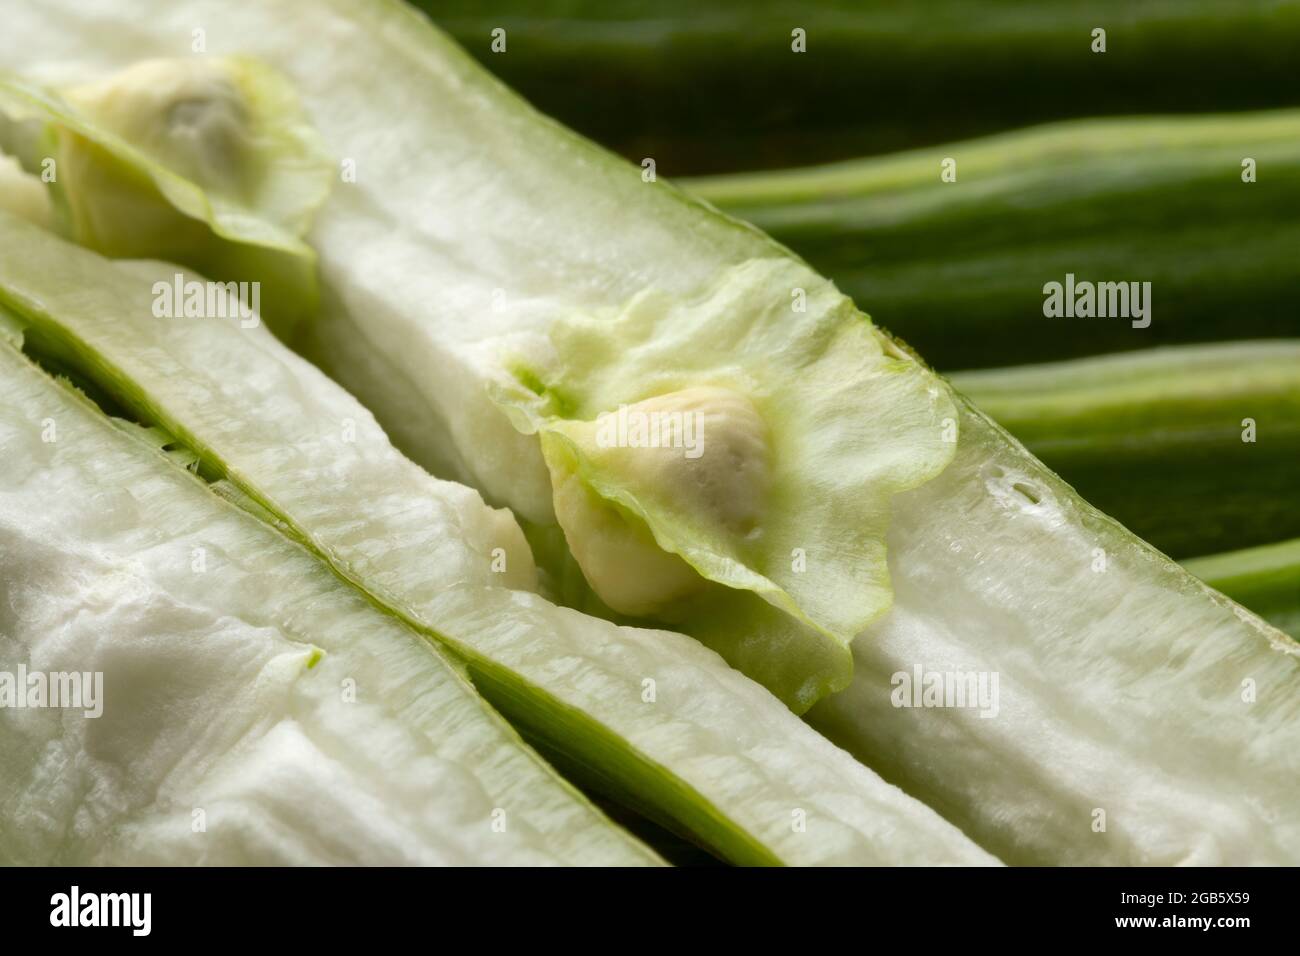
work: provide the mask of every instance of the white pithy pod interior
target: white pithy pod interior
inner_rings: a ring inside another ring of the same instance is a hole
[[[797,719],[776,698],[696,642],[677,633],[623,627],[556,606],[530,591],[533,570],[521,532],[507,512],[488,507],[471,489],[432,478],[395,451],[363,406],[262,328],[233,318],[180,321],[154,315],[151,304],[154,279],[177,268],[163,263],[114,263],[0,213],[0,244],[13,253],[0,260],[0,297],[21,316],[29,350],[50,354],[176,438],[246,508],[307,546],[362,592],[462,658],[481,690],[548,749],[594,770],[602,783],[725,857],[742,863],[994,863],[993,859],[928,807],[891,786]]]
[[[966,407],[961,426],[965,440],[952,466],[935,483],[905,495],[889,540],[897,601],[893,612],[854,643],[855,677],[850,689],[817,705],[810,722],[913,793],[925,793],[945,815],[1009,862],[1045,865],[1281,865],[1300,860],[1300,809],[1293,795],[1300,776],[1300,645],[1201,582],[1078,498],[1074,491],[977,410]],[[984,679],[992,700],[964,708],[925,706],[923,693],[900,694],[905,679],[909,690],[920,682]]]
[[[655,855],[608,821],[528,749],[429,642],[375,608],[304,549],[223,500],[153,447],[29,363],[7,340],[0,343],[0,443],[5,448],[4,493],[0,497],[0,572],[7,596],[0,609],[0,670],[28,675],[22,708],[10,701],[0,713],[0,859],[12,864],[524,864],[631,865],[657,862]],[[76,696],[34,698],[31,686],[83,680]]]

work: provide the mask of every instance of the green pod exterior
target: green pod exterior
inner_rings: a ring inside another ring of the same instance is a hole
[[[1259,614],[1275,626],[1295,637],[1300,637],[1300,538],[1289,541],[1194,559],[1184,563],[1187,569],[1208,584]]]
[[[1097,507],[1166,553],[1178,558],[1248,547],[1300,535],[1300,511],[1295,508],[1295,489],[1300,486],[1300,340],[1270,340],[1217,345],[1170,347],[1123,355],[954,374],[949,380]]]
[[[547,113],[634,160],[655,157],[663,176],[793,166],[933,144],[1059,118],[1139,112],[1188,112],[1290,105],[1300,94],[1293,53],[1300,39],[1300,3],[1251,0],[949,0],[890,4],[857,0],[764,0],[726,5],[636,0],[417,0],[424,9],[485,65]],[[1105,52],[1094,52],[1096,28],[1105,30]]]
[[[1229,116],[1142,118],[1074,122],[874,159],[804,170],[702,179],[680,183],[696,195],[758,226],[793,249],[870,311],[875,321],[904,338],[940,370],[1002,366],[1189,342],[1293,335],[1296,331],[1296,290],[1300,283],[1300,223],[1287,213],[1300,203],[1300,110]],[[1065,285],[1069,274],[1080,282],[1149,282],[1147,324],[1135,314],[1104,317],[1046,316],[1048,282]],[[1242,163],[1253,159],[1253,183]],[[950,168],[956,181],[943,181],[944,168]]]

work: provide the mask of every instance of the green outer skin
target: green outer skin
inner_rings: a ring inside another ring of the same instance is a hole
[[[936,0],[902,3],[837,0],[758,0],[720,5],[678,0],[418,0],[420,5],[484,64],[547,113],[634,160],[654,156],[663,175],[800,165],[919,146],[1061,117],[1159,111],[1201,111],[1286,105],[1300,98],[1294,55],[1300,40],[1300,5],[1290,0]],[[1099,25],[1107,30],[1107,52],[1091,53],[1091,31]],[[791,29],[806,29],[807,53],[791,53]],[[491,30],[507,30],[507,52],[493,54]]]
[[[1073,486],[1088,501],[1167,554],[1179,558],[1253,546],[1300,535],[1300,508],[1296,508],[1296,491],[1300,486],[1300,340],[1276,340],[1215,345],[1166,347],[1121,355],[953,374],[948,380]],[[1254,441],[1243,441],[1246,419],[1254,421]]]
[[[1284,542],[1184,561],[1184,567],[1206,583],[1249,608],[1292,637],[1300,639],[1300,538]]]
[[[569,778],[644,815],[655,822],[711,848],[733,864],[748,866],[781,866],[784,861],[669,771],[628,750],[626,743],[576,709],[566,708],[556,699],[540,705],[536,689],[527,686],[507,670],[466,661],[469,674],[476,687],[517,729],[536,744]]]
[[[1300,221],[1288,212],[1300,206],[1300,110],[1186,118],[1158,117],[1075,121],[891,156],[806,169],[681,181],[679,185],[773,235],[806,259],[870,312],[877,323],[904,338],[940,371],[1012,365],[1185,342],[1295,335],[1300,266]],[[1068,272],[1081,281],[1151,281],[1151,325],[1135,329],[1126,318],[1044,317],[1044,283],[1064,281]],[[1242,157],[1257,160],[1257,182],[1242,183]],[[940,181],[940,164],[944,158],[956,159],[956,182]]]

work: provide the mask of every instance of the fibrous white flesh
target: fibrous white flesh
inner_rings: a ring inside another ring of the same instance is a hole
[[[530,731],[717,851],[740,862],[837,863],[991,863],[991,858],[924,805],[886,783],[796,718],[779,701],[696,642],[679,634],[627,628],[557,607],[535,594],[506,588],[531,584],[533,571],[521,533],[508,514],[487,507],[473,490],[431,478],[395,451],[366,409],[261,328],[233,320],[156,318],[151,310],[152,283],[177,267],[153,263],[116,264],[0,213],[0,302],[31,323],[28,336],[150,420],[160,422],[361,588],[465,657],[472,671]],[[506,564],[493,563],[497,546],[506,554]]]
[[[890,537],[896,606],[856,647],[861,674],[849,694],[830,703],[822,724],[863,757],[897,774],[961,819],[988,845],[1017,860],[1075,860],[1298,859],[1295,803],[1297,666],[1293,647],[1089,509],[1059,484],[1044,488],[1058,505],[1033,522],[1022,515],[1016,475],[1041,476],[1034,459],[980,416],[963,416],[957,461],[943,479],[901,498]],[[305,21],[320,44],[285,44],[282,31],[302,7],[289,1],[236,8],[214,4],[150,4],[119,49],[104,44],[103,19],[91,29],[72,16],[86,5],[63,1],[20,6],[12,36],[40,37],[40,43],[0,42],[5,61],[34,66],[36,57],[69,57],[96,71],[175,50],[197,19],[222,20],[228,49],[267,57],[291,75],[326,140],[357,157],[358,183],[337,190],[311,235],[339,301],[326,328],[339,373],[421,460],[478,483],[493,500],[509,500],[535,521],[551,519],[549,482],[537,446],[503,420],[483,387],[496,362],[474,343],[495,336],[513,336],[519,350],[547,347],[540,330],[560,315],[619,307],[647,286],[687,298],[699,294],[723,270],[746,260],[787,255],[761,234],[702,208],[538,117],[397,5],[313,4]],[[951,662],[1006,675],[998,718],[980,719],[971,711],[888,707],[891,671]],[[1246,706],[1238,688],[1247,677],[1257,680],[1258,700]],[[1097,547],[1112,556],[1105,575],[1091,571]],[[1095,833],[1093,809],[1107,809],[1107,832]],[[1004,470],[996,482],[980,474],[986,462]],[[887,648],[881,660],[861,660],[874,644]],[[973,753],[989,755],[970,774]]]
[[[928,795],[945,814],[1011,862],[1046,864],[1293,864],[1300,860],[1300,645],[1203,584],[1090,506],[987,418],[967,408],[957,458],[940,479],[904,496],[888,544],[897,600],[890,617],[854,643],[855,677],[851,688],[813,708],[811,722],[910,791]],[[973,710],[897,708],[891,704],[892,676],[918,667],[930,672],[983,672],[999,675],[1000,713],[986,720]]]
[[[359,560],[373,587],[402,586],[408,599],[417,603],[448,586],[534,588],[537,574],[524,536],[508,510],[486,507],[477,491],[433,478],[394,450],[368,410],[258,325],[231,314],[230,318],[154,317],[154,283],[175,284],[175,274],[193,277],[172,264],[140,261],[117,265],[0,213],[0,235],[6,252],[0,262],[0,300],[16,312],[48,317],[28,333],[35,346],[59,351],[62,362],[77,364],[146,420],[159,422],[275,515],[292,517],[293,530],[327,558],[342,553]],[[66,326],[73,336],[64,342],[57,333]]]
[[[0,671],[102,673],[102,716],[86,717],[83,710],[0,708],[0,862],[34,864],[629,864],[654,862],[654,855],[609,823],[527,749],[428,642],[373,606],[313,556],[231,505],[27,361],[8,339],[0,343],[0,583]]]

